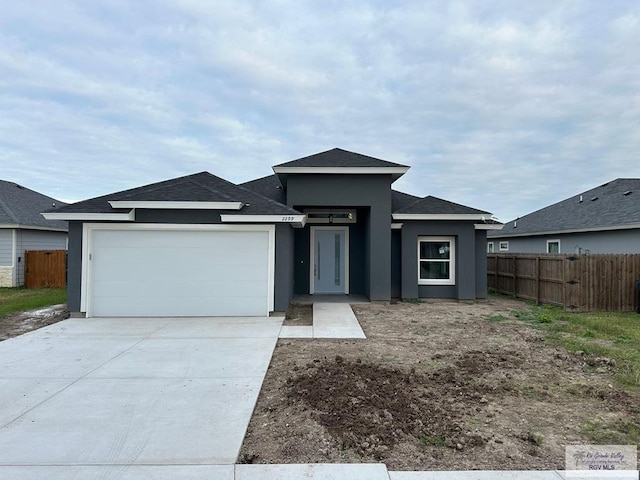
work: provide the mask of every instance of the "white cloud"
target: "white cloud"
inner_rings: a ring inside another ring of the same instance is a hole
[[[431,194],[492,211],[504,221],[618,176],[640,176],[636,159],[640,144],[640,7],[630,2],[528,2],[414,1],[395,3],[364,1],[294,2],[282,0],[254,2],[187,0],[160,2],[114,0],[90,2],[63,0],[59,2],[19,2],[5,6],[0,22],[0,86],[5,93],[0,99],[0,157],[4,177],[60,198],[83,198],[205,169],[236,182],[269,174],[269,166],[336,146],[411,165],[413,169],[396,185],[415,194]]]

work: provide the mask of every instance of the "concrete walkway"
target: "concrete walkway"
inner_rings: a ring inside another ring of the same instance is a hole
[[[362,329],[349,304],[343,303],[330,303],[323,302],[319,303],[313,303],[313,326],[282,326],[280,333],[280,338],[319,338],[356,339],[365,339],[366,337]]]

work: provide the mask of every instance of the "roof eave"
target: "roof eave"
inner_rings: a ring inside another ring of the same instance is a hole
[[[640,223],[635,223],[633,224],[629,224],[609,226],[592,227],[557,230],[552,230],[536,232],[512,233],[506,233],[502,235],[492,235],[492,238],[504,238],[527,237],[533,236],[556,235],[562,234],[583,233],[606,231],[640,229]]]
[[[133,209],[128,212],[120,213],[101,213],[79,212],[46,212],[41,214],[48,220],[82,221],[135,221],[135,210]]]
[[[394,213],[392,215],[393,220],[436,220],[459,221],[484,221],[488,214],[416,214]]]

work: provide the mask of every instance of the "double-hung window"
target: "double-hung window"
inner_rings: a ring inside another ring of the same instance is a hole
[[[438,237],[420,236],[418,239],[418,283],[422,285],[455,285],[455,237]]]

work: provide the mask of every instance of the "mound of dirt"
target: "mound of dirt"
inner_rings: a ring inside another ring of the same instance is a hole
[[[397,369],[364,363],[360,361],[346,361],[339,355],[332,361],[319,361],[306,364],[307,372],[287,381],[289,398],[295,402],[301,400],[311,409],[312,417],[346,448],[352,449],[358,453],[381,460],[389,449],[407,438],[417,438],[426,443],[442,444],[457,449],[485,444],[486,440],[479,434],[470,432],[465,418],[470,414],[469,404],[481,405],[481,393],[472,385],[475,381],[469,376],[470,370],[462,368],[454,369],[448,367],[426,375],[417,374],[414,368],[407,372]],[[437,384],[449,387],[449,395],[444,396],[433,387]],[[460,362],[475,369],[476,365],[464,360]]]

